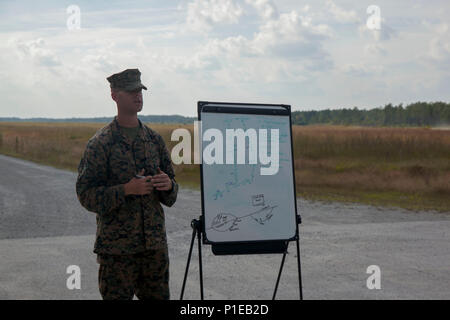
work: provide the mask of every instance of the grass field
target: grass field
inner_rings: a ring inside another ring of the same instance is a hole
[[[298,195],[308,199],[366,203],[383,206],[397,206],[415,210],[433,210],[450,212],[450,130],[435,130],[428,128],[382,128],[323,126],[293,126],[293,132],[296,184]],[[87,141],[104,124],[76,123],[16,123],[2,122],[0,126],[0,153],[60,168],[76,171]],[[199,165],[175,165],[176,180],[182,185],[195,188],[200,188]],[[177,142],[171,142],[170,137],[173,130],[181,127],[186,128],[193,132],[193,125],[173,125],[147,124],[163,136],[170,150]]]

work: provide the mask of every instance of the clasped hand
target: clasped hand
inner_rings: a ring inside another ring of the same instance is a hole
[[[158,167],[158,173],[153,176],[146,176],[142,178],[133,177],[129,182],[124,185],[125,191],[125,195],[143,195],[150,194],[155,187],[159,191],[168,191],[172,189],[172,181],[167,174],[162,171]],[[138,175],[142,176],[145,170],[143,168]]]

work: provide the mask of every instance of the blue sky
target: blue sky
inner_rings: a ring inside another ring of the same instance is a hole
[[[319,110],[329,108],[376,108],[388,103],[409,103],[417,101],[450,101],[450,3],[446,1],[373,1],[224,0],[136,1],[0,1],[0,93],[3,99],[0,103],[0,117],[49,117],[53,118],[111,116],[117,112],[105,77],[128,68],[139,68],[142,73],[142,82],[150,88],[144,95],[144,108],[141,114],[176,114],[195,116],[197,100],[290,104],[294,110]],[[380,8],[380,29],[371,29],[366,25],[372,14],[366,12],[370,4]],[[80,29],[70,30],[66,24],[75,16],[66,9],[75,4],[80,10]]]

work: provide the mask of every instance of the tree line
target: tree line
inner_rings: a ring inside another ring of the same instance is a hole
[[[356,107],[347,109],[340,109],[332,110],[328,109],[319,111],[296,111],[292,112],[292,123],[298,125],[326,124],[341,125],[382,126],[450,126],[450,103],[440,102],[415,102],[404,107],[402,103],[396,106],[389,103],[383,107],[367,110],[360,110]]]
[[[292,123],[295,125],[307,125],[322,124],[345,125],[372,126],[429,126],[433,127],[438,126],[450,126],[450,103],[440,102],[415,102],[404,107],[402,104],[395,106],[390,103],[382,107],[368,110],[355,108],[312,111],[292,111]],[[40,118],[33,118],[23,119],[15,117],[0,118],[0,122],[20,121],[41,122],[110,122],[114,117],[82,118],[70,118],[62,119]],[[192,124],[198,117],[189,117],[178,115],[139,115],[139,119],[144,122],[157,123],[173,123]]]
[[[114,117],[106,117],[84,118],[65,118],[61,119],[49,118],[28,118],[24,119],[16,117],[3,117],[5,118],[0,118],[0,122],[92,122],[107,123],[113,120]],[[179,115],[138,115],[139,119],[143,122],[154,123],[171,123],[190,124],[198,118],[194,117],[187,117]]]

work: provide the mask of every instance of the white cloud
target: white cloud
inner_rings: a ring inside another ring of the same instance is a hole
[[[356,23],[361,22],[361,20],[358,16],[355,10],[346,10],[336,5],[333,1],[329,0],[326,2],[326,6],[329,12],[331,13],[335,20],[341,23]]]
[[[89,54],[83,57],[82,60],[83,64],[85,64],[105,72],[113,72],[115,67],[115,65],[107,54],[103,54],[99,53],[101,54]]]
[[[384,46],[377,42],[375,43],[371,43],[365,46],[364,48],[364,52],[368,55],[382,56],[386,56],[387,52]]]
[[[255,36],[252,42],[252,48],[262,54],[266,54],[291,59],[314,60],[323,58],[326,61],[327,54],[323,48],[322,42],[326,39],[332,36],[331,28],[327,25],[323,24],[314,24],[309,16],[302,16],[294,10],[289,13],[281,14],[277,20],[270,20],[261,26],[259,31]]]
[[[240,17],[243,13],[243,9],[237,4],[236,4],[231,0],[195,0],[187,5],[187,17],[186,22],[188,27],[193,30],[203,32],[209,31],[214,24],[234,24],[238,22]]]
[[[359,33],[361,37],[365,37],[368,36],[375,40],[376,41],[387,41],[393,38],[398,36],[398,33],[392,28],[385,23],[385,19],[381,17],[380,28],[381,29],[369,29],[365,23],[358,28]]]
[[[353,63],[351,64],[347,64],[342,67],[341,70],[344,73],[351,76],[362,77],[372,76],[377,75],[383,74],[385,70],[383,66],[376,64],[373,65],[360,63]]]
[[[267,19],[277,19],[278,17],[278,11],[273,1],[269,0],[245,0],[245,2],[254,7],[255,7],[258,13],[262,18]]]
[[[429,47],[428,54],[429,58],[437,62],[450,61],[450,36],[449,27],[447,23],[443,23],[434,27],[434,34],[432,38],[429,43]]]
[[[303,81],[311,77],[314,72],[331,68],[333,63],[329,55],[323,47],[323,42],[332,36],[331,30],[328,25],[314,23],[311,18],[306,15],[301,15],[296,10],[278,15],[276,19],[263,20],[257,32],[251,37],[246,37],[241,35],[228,37],[221,39],[211,39],[205,44],[199,46],[194,54],[189,55],[175,59],[173,65],[181,71],[195,75],[201,72],[210,74],[210,78],[220,78],[235,82],[246,81],[263,82],[289,81]]]
[[[8,42],[8,47],[12,49],[21,60],[27,59],[31,59],[38,65],[50,67],[57,66],[61,64],[60,60],[55,53],[46,47],[46,43],[44,39],[40,38],[28,41],[22,41],[15,38],[11,38]]]

